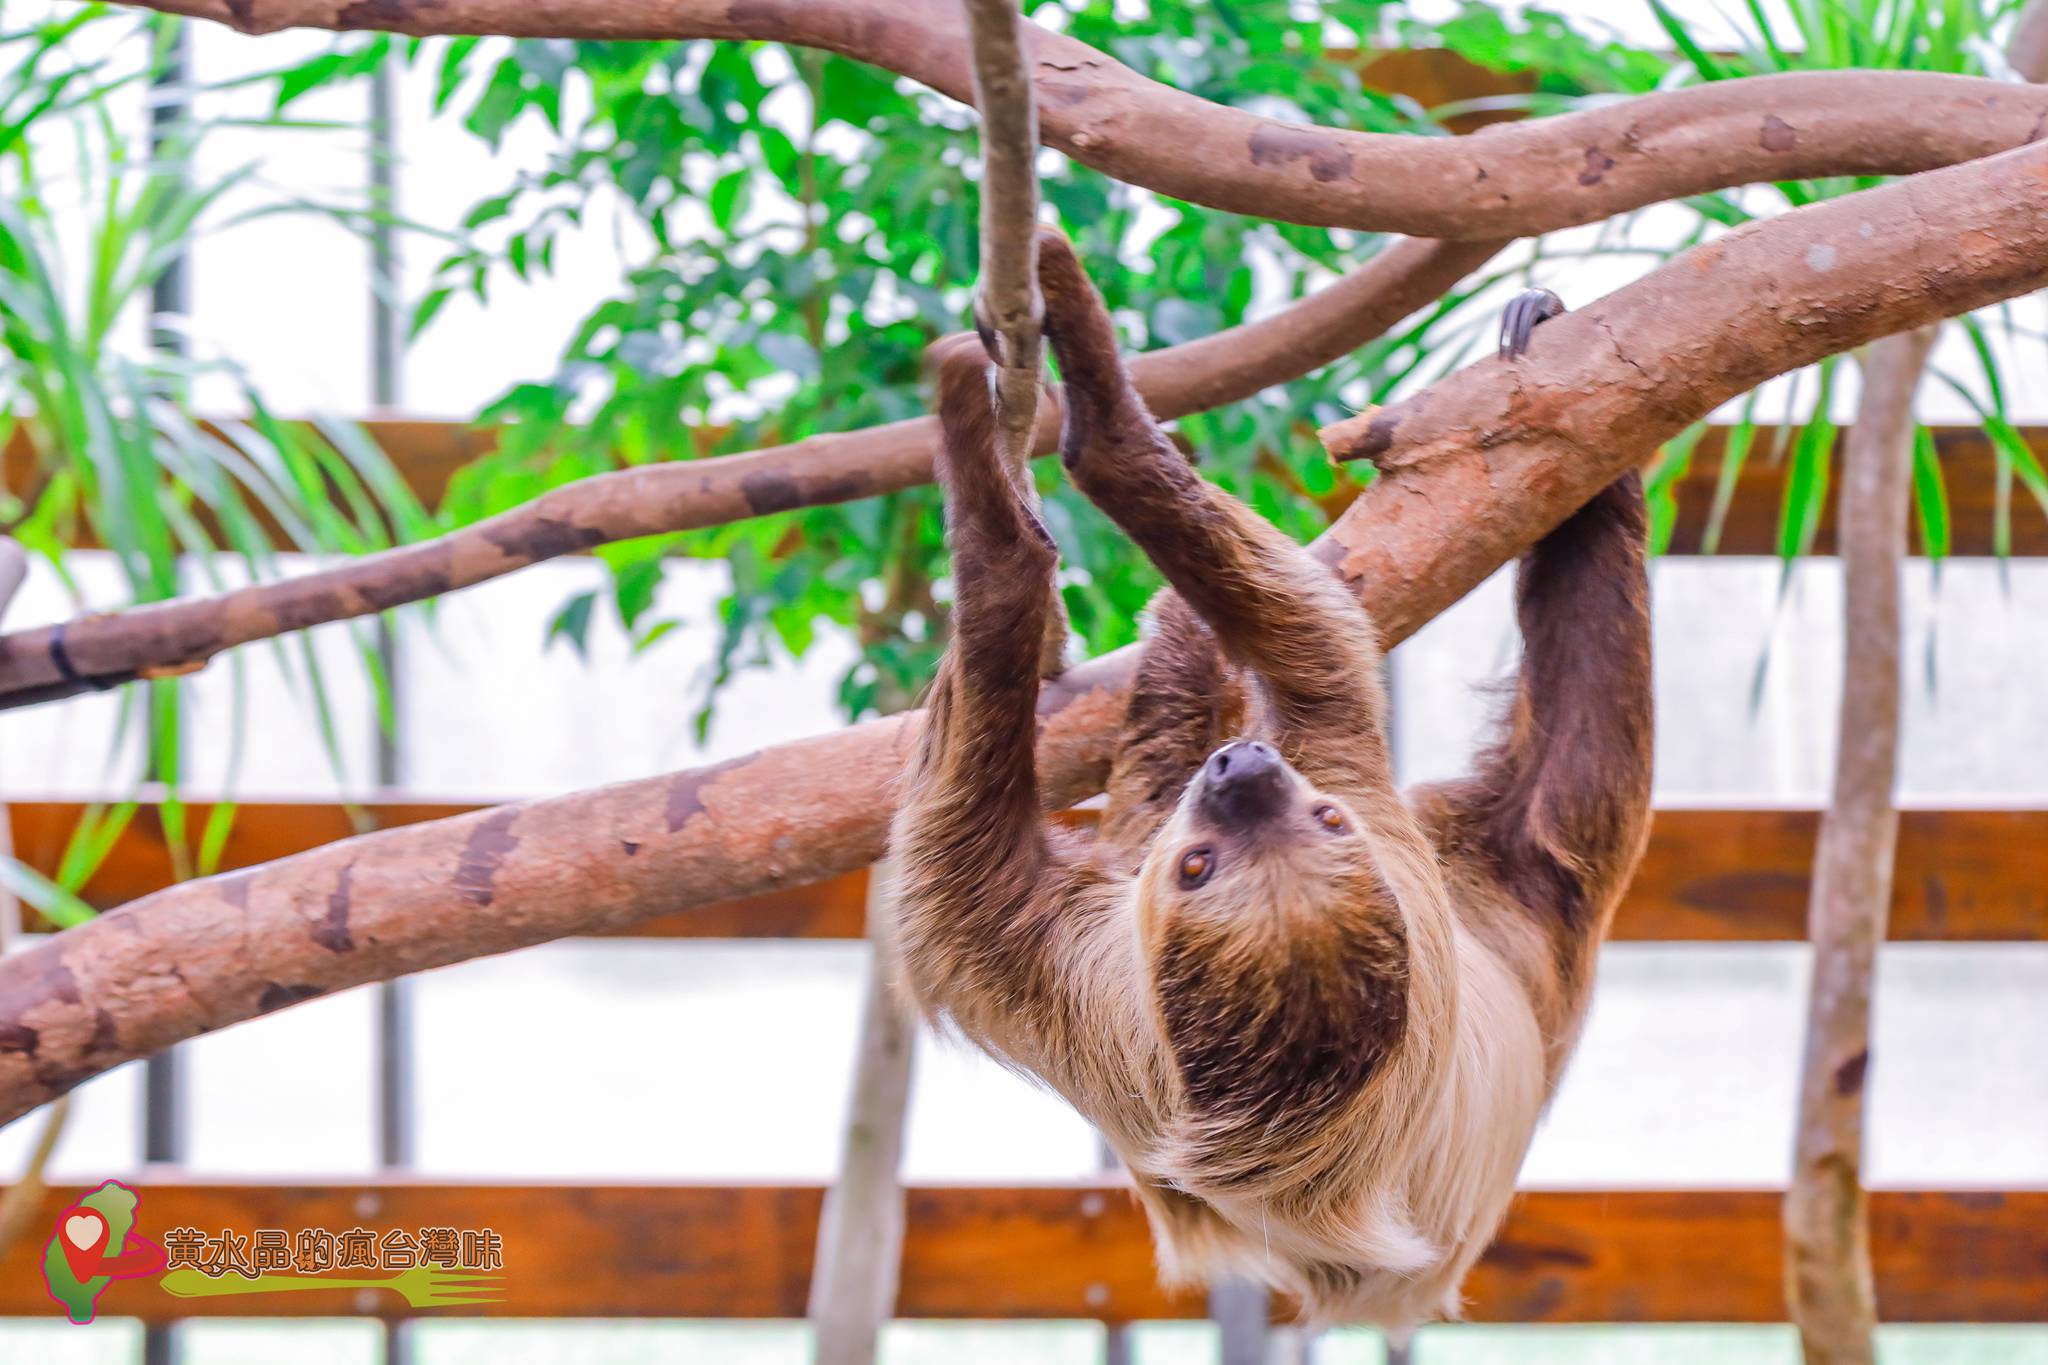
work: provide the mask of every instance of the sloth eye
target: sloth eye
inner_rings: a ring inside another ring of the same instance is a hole
[[[1213,850],[1205,845],[1185,851],[1178,864],[1179,883],[1182,889],[1190,890],[1200,886],[1212,876],[1217,863]]]
[[[1342,832],[1346,827],[1346,823],[1341,812],[1334,805],[1324,804],[1314,812],[1315,819],[1327,830],[1333,832]]]

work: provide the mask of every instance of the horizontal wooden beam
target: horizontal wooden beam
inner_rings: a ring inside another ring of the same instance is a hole
[[[1750,942],[1801,939],[1818,814],[1808,809],[1679,809],[1658,811],[1647,855],[1619,914],[1614,937],[1621,940]],[[2023,941],[2048,937],[2048,883],[2039,876],[2035,850],[2048,846],[2048,810],[1908,810],[1902,817],[1890,931],[1897,940]],[[679,913],[637,926],[634,937],[859,938],[863,932],[864,874],[855,873],[814,885]],[[356,830],[442,817],[474,808],[449,804],[373,803],[351,812],[334,804],[252,802],[241,805],[224,851],[223,870],[255,865],[345,837]],[[103,907],[138,898],[168,883],[172,864],[158,808],[144,806],[84,892]],[[45,875],[53,875],[83,806],[66,802],[19,802],[7,807],[16,854]],[[201,807],[189,822],[195,830],[203,823]]]
[[[515,1317],[795,1318],[804,1314],[821,1192],[817,1186],[434,1184],[419,1182],[219,1184],[139,1181],[138,1230],[160,1242],[175,1227],[248,1237],[260,1229],[388,1232],[436,1228],[495,1233],[503,1247],[502,1302],[446,1312]],[[1465,1288],[1470,1318],[1487,1322],[1775,1322],[1783,1319],[1777,1193],[1765,1191],[1526,1192]],[[912,1188],[898,1314],[910,1318],[1137,1320],[1202,1316],[1202,1295],[1169,1295],[1158,1288],[1146,1222],[1127,1191],[1114,1184]],[[1887,1322],[2032,1322],[2048,1320],[2048,1191],[2020,1193],[1877,1192],[1871,1202],[1878,1299]],[[102,1314],[160,1320],[189,1315],[315,1316],[406,1313],[391,1292],[339,1290],[198,1299],[169,1297],[151,1279],[113,1283],[98,1303]],[[83,1192],[71,1187],[46,1196],[36,1242],[17,1245],[0,1265],[0,1316],[50,1317],[37,1262],[59,1212]]]
[[[457,469],[495,446],[495,432],[467,424],[403,418],[376,418],[363,423],[371,436],[385,449],[408,484],[429,507],[438,505]],[[1954,555],[1994,555],[1998,462],[1980,427],[1939,427],[1935,429],[1951,511]],[[1716,549],[1720,554],[1767,555],[1775,553],[1785,470],[1775,429],[1760,430],[1736,481]],[[1676,484],[1678,514],[1668,552],[1684,556],[1701,552],[1721,473],[1727,427],[1716,427],[1697,446],[1687,475]],[[2013,497],[2011,553],[2020,556],[2048,556],[2048,516],[2023,492]],[[33,488],[33,453],[19,433],[4,451],[5,488]],[[1815,553],[1834,553],[1834,505],[1829,498],[1818,532]],[[2048,426],[2022,429],[2031,450],[2048,463]],[[90,547],[90,537],[80,537],[79,546]],[[1923,552],[1915,532],[1914,550]]]

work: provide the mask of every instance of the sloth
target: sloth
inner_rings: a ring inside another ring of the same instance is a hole
[[[1148,556],[1170,586],[1156,599],[1107,782],[1107,807],[1093,836],[1047,819],[1034,770],[1039,642],[1055,596],[1056,545],[995,452],[986,343],[961,335],[936,347],[940,461],[956,589],[950,648],[939,668],[890,839],[897,879],[890,938],[895,972],[925,1015],[1056,1090],[1097,1126],[1131,1171],[1169,1285],[1243,1275],[1295,1298],[1306,1322],[1369,1321],[1396,1327],[1459,1312],[1459,1284],[1502,1220],[1524,1152],[1582,1025],[1600,943],[1647,836],[1652,729],[1643,496],[1637,475],[1624,476],[1540,541],[1520,564],[1516,604],[1524,654],[1502,730],[1466,779],[1400,794],[1391,775],[1375,625],[1331,569],[1197,472],[1150,415],[1125,372],[1105,307],[1062,234],[1045,228],[1038,243],[1045,332],[1063,379],[1062,461],[1069,477]],[[1505,349],[1511,357],[1556,304],[1533,295],[1512,305]]]

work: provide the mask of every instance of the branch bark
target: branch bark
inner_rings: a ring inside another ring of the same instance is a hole
[[[2048,4],[2040,0],[2032,0],[2015,22],[2014,30],[2007,46],[2008,60],[2023,79],[2037,84],[2048,80]]]
[[[1656,202],[1753,182],[1853,174],[1911,174],[2008,150],[2041,135],[2048,94],[1990,80],[1925,73],[1854,71],[1753,77],[1657,93],[1551,118],[1497,125],[1470,136],[1444,139],[1332,129],[1261,117],[1159,85],[1077,39],[1023,25],[1046,143],[1099,171],[1177,198],[1262,218],[1445,238],[1500,238],[1596,221]],[[957,0],[434,0],[150,0],[145,7],[213,20],[253,34],[296,27],[587,39],[754,39],[828,50],[901,74],[963,102],[972,98],[967,39]]]
[[[107,914],[0,963],[0,1123],[108,1068],[195,1035],[328,992],[577,933],[619,929],[656,914],[807,882],[873,862],[882,854],[894,783],[916,737],[914,712],[763,751],[737,761],[360,837],[244,872],[179,885]],[[1821,204],[1727,234],[1606,298],[1545,323],[1520,360],[1486,359],[1380,415],[1379,477],[1316,547],[1370,608],[1391,647],[1689,423],[1770,375],[2048,284],[2048,142]],[[1071,670],[1041,690],[1040,767],[1046,803],[1063,806],[1101,788],[1134,657],[1122,650]]]
[[[930,483],[939,428],[928,416],[725,457],[640,467],[581,480],[471,527],[288,580],[83,618],[62,625],[60,666],[58,626],[0,635],[0,708],[35,704],[161,672],[185,672],[228,648],[329,622],[357,617],[477,584],[541,561],[613,541],[712,526],[752,516],[853,500]],[[1396,242],[1327,288],[1265,319],[1135,358],[1132,375],[1156,414],[1169,419],[1236,401],[1329,364],[1436,299],[1505,244],[1411,240]],[[1042,411],[1031,449],[1048,453],[1057,442],[1058,412]]]

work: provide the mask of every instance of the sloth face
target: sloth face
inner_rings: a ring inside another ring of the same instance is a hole
[[[1253,738],[1228,742],[1211,754],[1188,785],[1173,816],[1152,847],[1148,863],[1165,855],[1170,861],[1162,888],[1190,901],[1222,899],[1209,888],[1234,887],[1231,897],[1256,896],[1259,883],[1293,884],[1304,878],[1315,880],[1364,855],[1354,816],[1339,798],[1317,791],[1271,744]]]
[[[1135,908],[1156,1005],[1191,1101],[1204,1110],[1288,1107],[1303,1121],[1344,1102],[1362,1086],[1400,1034],[1405,1015],[1408,960],[1406,923],[1356,813],[1339,796],[1319,790],[1264,741],[1239,740],[1214,751],[1187,786],[1175,811],[1152,844],[1139,874]]]
[[[1283,942],[1335,919],[1382,918],[1392,911],[1391,898],[1374,862],[1371,847],[1357,815],[1341,796],[1318,790],[1270,744],[1242,738],[1214,751],[1187,785],[1176,808],[1151,845],[1137,877],[1140,933],[1153,944],[1170,924],[1186,929],[1224,930]]]

